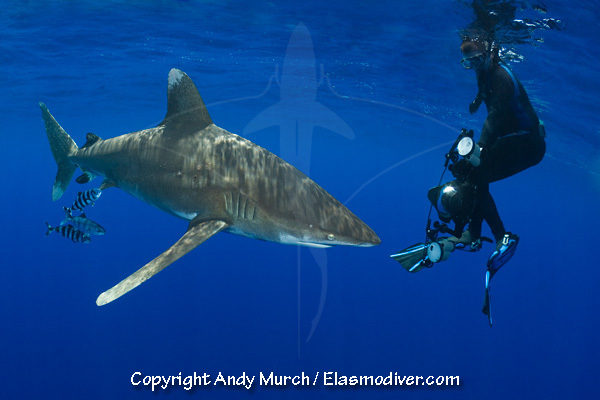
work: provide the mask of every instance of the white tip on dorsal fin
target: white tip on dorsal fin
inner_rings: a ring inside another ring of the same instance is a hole
[[[177,135],[184,135],[197,132],[212,124],[212,120],[200,95],[196,87],[190,78],[183,71],[176,69],[172,69],[169,74],[168,85],[168,98],[167,113],[164,119],[160,125],[168,128],[169,124],[173,123],[176,127]],[[175,134],[175,132],[170,133]]]
[[[177,69],[172,69],[169,74],[168,84],[169,88],[169,89],[173,86],[178,84],[180,80],[184,77],[185,74],[181,71]]]

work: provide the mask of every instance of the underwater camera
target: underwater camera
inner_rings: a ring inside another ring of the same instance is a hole
[[[438,238],[439,233],[460,237],[476,206],[476,187],[468,178],[473,166],[479,165],[481,149],[473,140],[473,131],[463,129],[445,157],[444,171],[437,186],[428,191],[427,196],[431,204],[427,221],[425,242],[414,245],[398,253],[391,256],[410,272],[416,272],[425,267],[431,267],[433,263],[446,259],[455,247],[448,243],[448,249],[444,249],[444,241],[440,242]],[[456,179],[442,184],[444,174],[449,168]],[[432,221],[431,214],[433,207],[437,211],[439,221]],[[454,221],[454,230],[447,225]]]
[[[463,129],[445,157],[444,171],[438,185],[428,191],[427,196],[432,206],[437,211],[440,221],[446,224],[455,221],[455,233],[448,229],[445,231],[459,236],[474,210],[476,201],[476,187],[468,178],[473,167],[480,164],[481,149],[473,139],[473,131]],[[443,176],[448,168],[457,179],[441,184]],[[430,214],[427,221],[430,225]],[[432,241],[436,237],[430,237]]]
[[[456,224],[465,225],[474,209],[475,205],[475,186],[467,181],[454,180],[439,186],[435,187],[429,190],[427,196],[432,205],[438,213],[439,219],[445,223],[449,223],[453,220]]]

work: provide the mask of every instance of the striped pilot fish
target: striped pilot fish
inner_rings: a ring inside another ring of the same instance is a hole
[[[52,227],[48,222],[46,222],[47,228],[46,236],[50,235],[54,231],[58,233],[64,237],[71,239],[75,243],[87,243],[91,242],[90,235],[79,230],[72,225],[61,225],[56,227]]]
[[[80,231],[86,234],[95,235],[105,235],[105,230],[102,226],[97,223],[86,217],[85,212],[78,216],[72,216],[70,208],[64,207],[65,213],[65,219],[61,222],[61,226],[71,224]]]
[[[93,188],[95,189],[90,189],[83,192],[79,192],[77,197],[73,204],[69,209],[70,212],[74,210],[77,211],[82,211],[86,206],[93,205],[95,201],[99,198],[102,192],[100,188]]]

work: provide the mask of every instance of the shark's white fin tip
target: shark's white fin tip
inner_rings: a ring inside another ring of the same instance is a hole
[[[169,73],[168,80],[168,84],[169,88],[170,88],[178,84],[180,81],[185,75],[181,70],[173,68]]]
[[[106,300],[105,292],[104,292],[97,298],[96,302],[97,306],[102,306],[108,303],[107,298]]]

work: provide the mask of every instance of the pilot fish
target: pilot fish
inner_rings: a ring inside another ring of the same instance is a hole
[[[73,204],[69,209],[69,211],[82,211],[86,206],[93,205],[95,201],[99,198],[102,192],[100,188],[93,188],[95,189],[90,189],[83,192],[79,192],[77,197]]]
[[[90,235],[79,230],[72,225],[61,225],[57,227],[53,227],[46,221],[47,229],[46,236],[55,231],[60,234],[64,237],[71,239],[75,243],[87,243],[91,242]]]
[[[78,216],[72,216],[70,208],[64,207],[65,213],[65,218],[60,225],[64,225],[71,224],[80,231],[87,234],[100,235],[105,235],[105,230],[102,226],[97,223],[86,217],[85,212]]]

